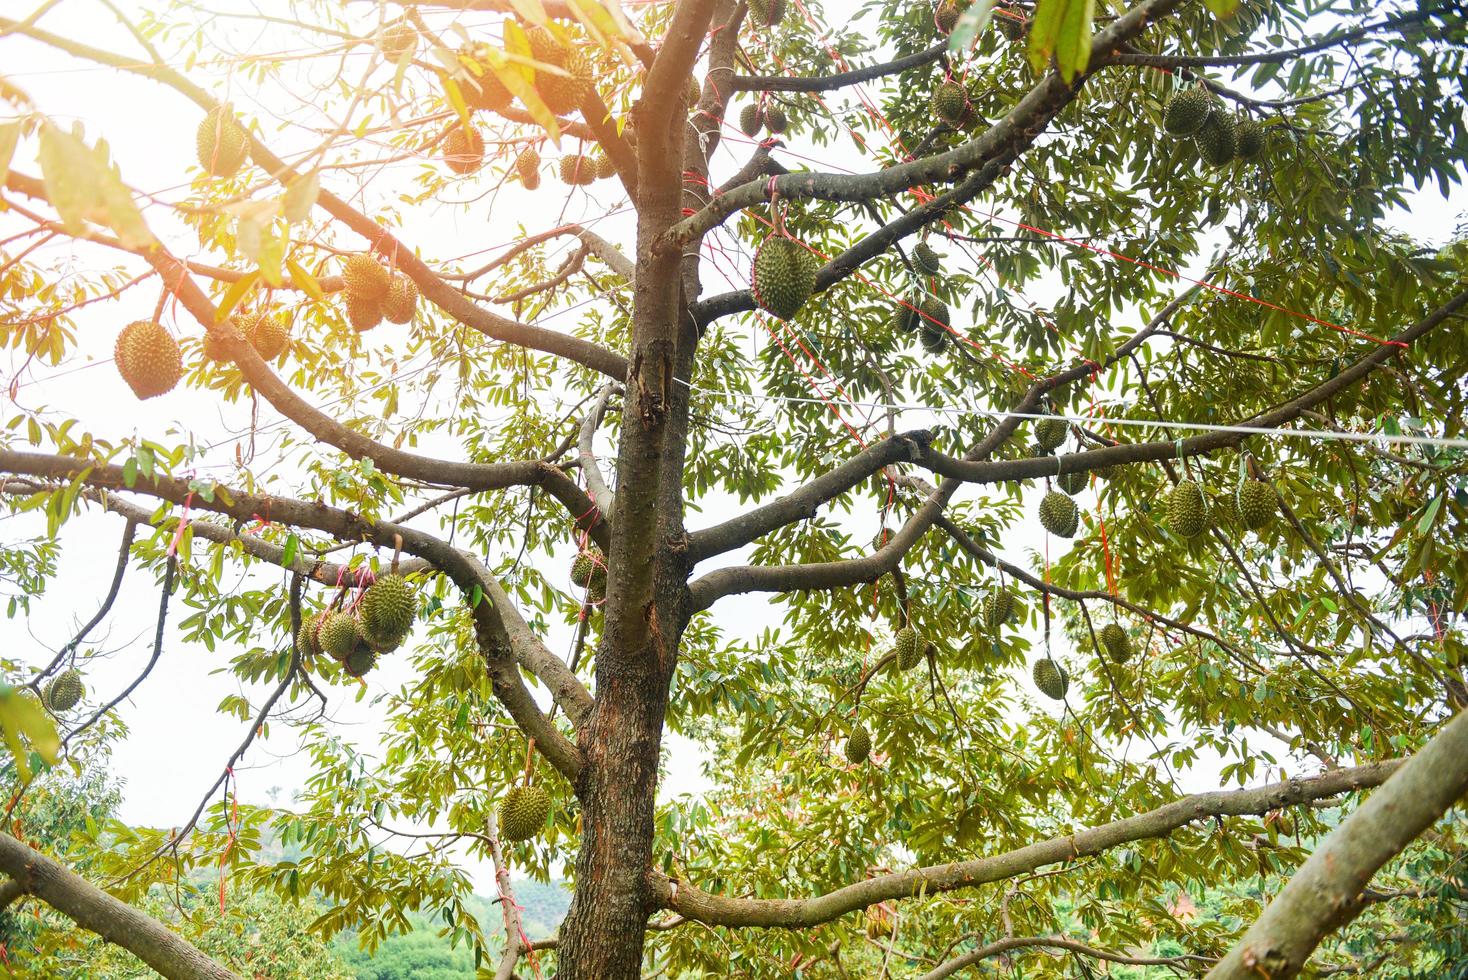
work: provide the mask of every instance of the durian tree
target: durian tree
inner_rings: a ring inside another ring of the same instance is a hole
[[[251,691],[219,705],[242,745],[200,784],[200,809],[174,828],[96,827],[83,877],[11,824],[0,838],[5,903],[41,901],[171,977],[232,976],[148,913],[149,888],[216,865],[239,887],[322,903],[317,932],[357,929],[368,946],[426,910],[498,976],[949,977],[992,961],[1055,977],[1121,964],[1184,975],[1291,977],[1305,968],[1443,976],[1462,952],[1464,827],[1443,817],[1468,789],[1464,605],[1468,605],[1467,248],[1413,220],[1459,188],[1467,150],[1463,11],[1447,2],[921,2],[510,0],[187,2],[97,5],[90,27],[53,2],[0,15],[0,49],[44,45],[60,67],[149,80],[157,102],[86,128],[0,71],[0,313],[13,379],[0,456],[12,618],[43,591],[82,511],[116,516],[119,576],[153,575],[161,609],[137,683],[152,684],[170,606],[185,642]],[[85,630],[52,656],[9,650],[1,712],[18,792],[127,715],[126,694],[88,683]],[[566,873],[576,892],[557,938],[529,944],[507,890],[501,923],[469,914],[464,855],[540,877]],[[299,806],[257,806],[230,796],[231,773],[265,727],[295,725],[314,770]],[[198,117],[197,147],[153,145],[185,178],[180,185],[108,152],[107,132],[178,112]],[[366,684],[390,657],[412,680],[374,695],[383,745],[358,747],[311,706]],[[24,396],[87,364],[114,411],[78,418]],[[667,732],[696,745],[713,788],[697,797],[657,798]],[[233,431],[207,431],[209,413],[139,429],[131,410],[176,400],[223,414]],[[304,856],[274,863],[259,850],[267,826]]]

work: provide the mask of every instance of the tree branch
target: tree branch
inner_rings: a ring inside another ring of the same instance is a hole
[[[607,485],[594,449],[595,433],[606,413],[611,397],[622,389],[619,385],[608,383],[598,393],[595,403],[581,423],[578,440],[578,459],[592,500],[603,515],[611,514],[614,503],[614,495]]]
[[[1260,814],[1381,784],[1403,764],[1400,759],[1334,771],[1316,777],[1291,779],[1250,789],[1189,795],[1154,810],[989,857],[926,867],[875,877],[817,897],[790,899],[745,899],[712,895],[683,880],[677,883],[659,872],[648,873],[659,904],[693,920],[722,926],[798,928],[818,925],[879,902],[944,893],[1011,878],[1047,866],[1094,854],[1132,841],[1162,837],[1194,821],[1214,816]]]
[[[1064,950],[1100,960],[1128,965],[1156,965],[1180,968],[1191,962],[1212,962],[1208,957],[1190,954],[1168,957],[1131,956],[1099,949],[1080,942],[1059,937],[1008,937],[978,948],[946,962],[921,976],[916,980],[943,980],[986,959],[1014,949],[1033,948],[1051,948]]]
[[[195,947],[150,916],[124,903],[94,886],[58,862],[32,849],[6,833],[0,831],[0,870],[9,875],[29,894],[35,895],[82,927],[129,951],[169,980],[239,980],[238,976],[213,962]]]
[[[1459,712],[1389,780],[1327,837],[1226,956],[1208,973],[1208,980],[1252,980],[1260,976],[1286,980],[1298,974],[1322,938],[1354,918],[1364,906],[1363,891],[1377,870],[1426,830],[1468,790],[1468,712]]]
[[[735,76],[730,79],[730,87],[736,91],[783,91],[812,92],[829,91],[944,60],[947,44],[947,39],[923,51],[892,61],[830,75],[814,76]]]

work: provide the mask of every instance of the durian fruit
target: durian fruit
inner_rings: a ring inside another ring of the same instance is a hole
[[[541,179],[539,170],[541,159],[537,150],[533,147],[526,147],[517,155],[514,166],[521,183],[527,190],[536,190],[540,185]]]
[[[1194,86],[1177,93],[1167,103],[1164,110],[1163,127],[1168,134],[1179,137],[1194,135],[1202,128],[1213,108],[1214,100],[1206,88]]]
[[[1067,671],[1046,655],[1036,660],[1032,667],[1032,677],[1037,688],[1048,697],[1055,700],[1063,700],[1068,689],[1069,679]]]
[[[409,323],[415,315],[419,294],[416,284],[407,276],[400,274],[393,274],[388,293],[382,307],[385,318],[392,323],[401,324]]]
[[[1029,29],[1029,21],[1019,14],[1001,9],[996,12],[993,18],[999,30],[1009,41],[1014,42],[1023,39]]]
[[[934,89],[931,95],[930,104],[933,114],[942,121],[954,126],[961,125],[968,105],[967,95],[963,86],[954,80],[945,80]]]
[[[71,710],[79,703],[85,692],[81,672],[74,668],[69,668],[50,680],[43,689],[42,701],[54,713],[61,713]]]
[[[349,297],[354,296],[380,303],[385,301],[391,285],[391,276],[387,269],[369,253],[357,253],[346,257],[343,268],[343,287]]]
[[[1073,499],[1060,491],[1049,491],[1041,501],[1038,511],[1040,522],[1047,532],[1058,537],[1067,538],[1073,537],[1078,527],[1079,519],[1078,509]]]
[[[865,933],[869,939],[877,940],[891,937],[894,931],[893,922],[893,917],[884,904],[879,903],[868,907],[865,912]]]
[[[593,162],[595,170],[595,175],[597,179],[608,179],[616,175],[617,171],[615,165],[610,156],[603,152],[599,152],[593,158]]]
[[[1265,527],[1272,521],[1278,506],[1278,498],[1272,485],[1260,480],[1248,479],[1240,482],[1235,494],[1239,517],[1242,523],[1247,529],[1257,531]]]
[[[784,133],[788,125],[788,119],[784,109],[777,105],[771,104],[764,109],[764,125],[771,134],[779,134]]]
[[[911,333],[917,330],[921,318],[917,310],[923,300],[919,294],[913,294],[906,301],[900,300],[894,300],[892,314],[892,324],[894,328],[903,332]]]
[[[1238,122],[1236,132],[1237,139],[1236,152],[1237,157],[1242,160],[1251,160],[1258,156],[1264,149],[1266,135],[1263,126],[1253,119],[1243,119]]]
[[[482,136],[472,124],[454,124],[450,130],[444,142],[444,160],[449,169],[460,175],[469,175],[480,169],[483,164],[485,147]]]
[[[985,596],[982,603],[983,621],[988,632],[995,633],[1010,619],[1014,612],[1015,598],[1013,593],[1008,587],[1002,586],[991,590]]]
[[[147,399],[166,393],[175,387],[182,374],[182,358],[177,342],[158,322],[140,320],[129,324],[120,332],[114,347],[114,361],[121,376],[139,399]]]
[[[363,641],[357,621],[353,616],[345,612],[335,611],[325,615],[318,629],[318,644],[323,651],[339,661],[348,657]]]
[[[482,42],[474,42],[461,47],[458,52],[460,62],[464,67],[464,77],[459,77],[459,87],[466,104],[471,108],[494,112],[502,111],[512,103],[513,96],[490,67],[486,51],[490,46]]]
[[[593,575],[589,583],[586,587],[585,601],[594,605],[599,604],[606,599],[607,591],[607,575],[604,568],[600,568]]]
[[[1224,166],[1233,160],[1237,149],[1237,124],[1234,115],[1216,104],[1195,137],[1200,153],[1205,162],[1214,167]]]
[[[545,28],[536,28],[528,33],[532,57],[537,61],[562,69],[565,75],[542,71],[536,72],[535,87],[545,105],[555,114],[563,115],[576,109],[590,82],[592,70],[591,66],[579,49],[565,47]]]
[[[249,329],[245,335],[262,359],[268,362],[277,358],[286,350],[289,340],[288,328],[277,314],[259,313],[252,318]]]
[[[925,242],[919,242],[912,251],[912,257],[915,267],[921,272],[927,275],[937,275],[941,270],[941,260],[935,250]]]
[[[1192,481],[1181,481],[1171,490],[1166,503],[1166,519],[1169,529],[1182,538],[1193,538],[1202,533],[1207,527],[1207,519],[1205,501],[1200,487]]]
[[[1098,638],[1102,647],[1115,663],[1122,664],[1131,658],[1133,651],[1131,640],[1125,629],[1116,623],[1109,623],[1102,627]]]
[[[942,0],[935,9],[934,19],[938,30],[943,34],[951,33],[960,17],[961,11],[956,0]]]
[[[1069,425],[1064,419],[1056,418],[1045,418],[1037,421],[1034,426],[1034,433],[1037,445],[1045,452],[1051,452],[1063,443],[1069,430]]]
[[[348,293],[346,300],[346,309],[349,321],[354,329],[360,333],[372,329],[382,322],[384,315],[384,304],[380,301]]]
[[[324,617],[323,613],[318,612],[302,618],[295,639],[296,648],[302,656],[313,655],[318,655],[322,652],[319,639],[319,630]]]
[[[860,764],[866,761],[870,753],[871,747],[871,736],[865,727],[858,725],[851,729],[846,740],[844,752],[848,761],[853,764]]]
[[[1084,471],[1075,471],[1061,474],[1055,481],[1062,491],[1072,496],[1076,495],[1084,491],[1088,484],[1088,473]]]
[[[782,319],[791,319],[801,308],[813,293],[819,264],[816,257],[799,243],[790,238],[772,234],[763,241],[756,251],[753,273],[753,292],[757,303],[768,312]]]
[[[380,578],[364,591],[358,609],[362,635],[373,648],[385,651],[398,647],[410,631],[418,610],[418,594],[401,575],[389,574]]]
[[[764,123],[762,110],[758,103],[748,103],[741,109],[739,117],[739,128],[746,136],[753,137],[757,135]]]
[[[909,670],[921,660],[922,648],[917,630],[910,626],[906,626],[896,632],[895,639],[895,650],[897,657],[897,665],[900,670]]]
[[[752,24],[763,26],[774,26],[779,24],[784,18],[786,11],[786,0],[749,0],[748,7],[748,13]]]
[[[925,294],[917,305],[918,313],[916,318],[921,329],[921,343],[926,350],[932,353],[937,353],[943,350],[949,338],[950,311],[946,304],[931,294]]]
[[[245,129],[235,118],[227,106],[218,106],[209,111],[199,126],[196,135],[196,146],[199,163],[208,174],[219,177],[231,177],[240,170],[246,159],[248,151],[248,135]]]
[[[399,20],[382,28],[377,39],[377,46],[389,60],[396,62],[416,51],[418,43],[418,33],[412,24],[404,20]]]
[[[550,814],[551,801],[546,789],[536,785],[511,787],[501,799],[498,812],[498,824],[501,838],[513,842],[520,842],[530,839],[540,832]]]
[[[588,185],[595,181],[597,168],[594,161],[588,156],[574,154],[560,157],[559,166],[560,179],[565,183],[572,185]]]
[[[588,550],[579,552],[573,560],[571,568],[571,579],[576,586],[583,588],[589,587],[599,570],[604,576],[606,568],[605,559],[600,549],[594,547]]]
[[[702,88],[696,77],[690,77],[687,98],[687,102],[690,107],[695,106],[701,98]]]
[[[360,643],[342,660],[344,672],[355,678],[361,678],[374,667],[378,658],[378,653],[370,646],[364,643]]]

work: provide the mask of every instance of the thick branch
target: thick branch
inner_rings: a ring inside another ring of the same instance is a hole
[[[735,76],[730,79],[730,87],[737,91],[787,91],[810,92],[829,91],[918,67],[942,60],[947,49],[946,40],[923,51],[892,61],[830,75],[812,76]]]
[[[921,976],[917,980],[944,980],[981,961],[1015,949],[1034,948],[1049,948],[1058,949],[1105,961],[1129,965],[1155,965],[1180,967],[1191,962],[1210,962],[1209,958],[1193,955],[1161,957],[1130,956],[1096,948],[1077,941],[1056,937],[1009,937],[980,947],[944,963]]]
[[[1404,849],[1468,791],[1468,712],[1460,712],[1322,843],[1219,964],[1208,975],[1209,980],[1251,980],[1260,976],[1283,980],[1297,975],[1322,938],[1355,917],[1364,905],[1363,892],[1377,870]]]
[[[95,887],[60,863],[32,849],[8,834],[0,832],[0,869],[18,882],[26,893],[37,896],[84,928],[129,951],[169,980],[239,980],[238,976],[215,963],[188,942],[151,917]]]
[[[675,887],[668,877],[653,871],[650,876],[659,903],[690,919],[723,926],[799,928],[815,926],[879,902],[951,892],[1014,877],[1051,865],[1098,853],[1132,841],[1162,837],[1194,821],[1214,816],[1260,814],[1381,784],[1402,765],[1400,759],[1353,768],[1336,770],[1317,777],[1292,779],[1251,789],[1194,794],[1141,814],[985,858],[926,867],[872,878],[817,897],[800,899],[743,899],[712,895],[683,880]]]
[[[786,496],[714,526],[690,534],[689,552],[691,560],[697,562],[729,551],[751,542],[764,534],[796,521],[814,517],[818,507],[854,487],[887,465],[902,461],[915,461],[931,440],[932,434],[923,429],[883,439],[841,465],[817,477]]]
[[[606,413],[611,396],[620,391],[620,386],[608,382],[600,391],[593,406],[581,423],[578,438],[578,459],[592,500],[603,515],[611,514],[614,503],[614,495],[607,485],[594,449],[595,433]]]

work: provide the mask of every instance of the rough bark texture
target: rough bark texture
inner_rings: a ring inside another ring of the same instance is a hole
[[[37,852],[10,835],[0,832],[0,868],[17,883],[20,890],[37,896],[84,928],[93,931],[107,941],[125,948],[169,980],[239,980],[237,975],[215,963],[193,946],[152,917],[126,904],[92,885],[59,863]]]
[[[1363,907],[1362,893],[1376,871],[1423,832],[1468,791],[1468,712],[1461,712],[1323,842],[1223,960],[1208,975],[1208,980],[1247,980],[1261,977],[1282,980],[1297,976],[1323,937],[1353,919]]]

